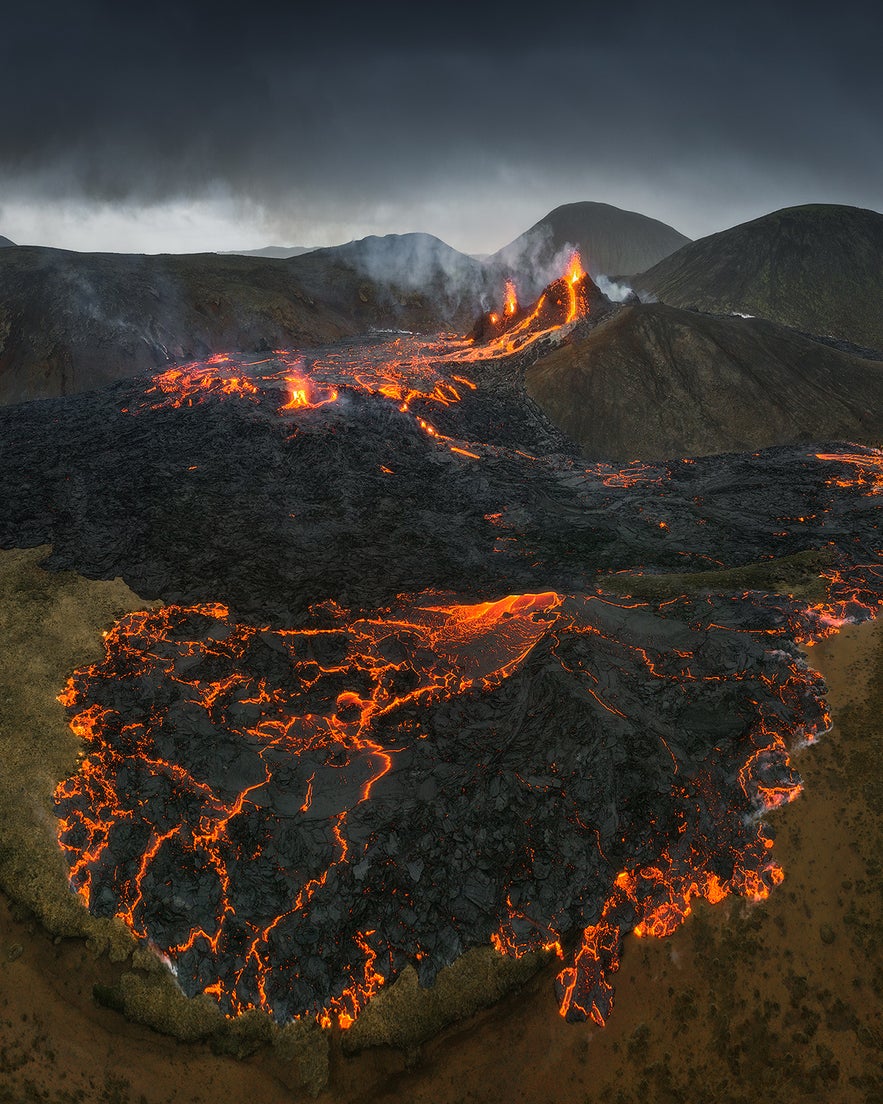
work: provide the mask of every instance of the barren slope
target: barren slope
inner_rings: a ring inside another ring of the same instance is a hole
[[[719,319],[658,304],[627,307],[591,332],[587,338],[562,347],[536,363],[527,374],[527,390],[553,421],[594,457],[617,460],[688,456],[744,450],[804,441],[844,439],[876,444],[883,440],[883,363],[861,359],[806,339],[773,323],[755,319]]]
[[[838,205],[809,205],[787,208],[688,244],[633,280],[635,289],[643,297],[651,295],[669,304],[712,312],[742,312],[762,316],[813,334],[831,335],[874,349],[883,349],[883,215],[873,211]]]

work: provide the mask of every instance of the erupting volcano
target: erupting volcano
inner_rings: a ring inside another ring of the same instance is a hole
[[[145,598],[162,597],[164,607],[124,617],[106,637],[103,661],[75,672],[61,695],[85,754],[78,772],[57,787],[59,838],[74,888],[93,913],[117,917],[170,961],[185,993],[211,993],[229,1015],[260,1007],[281,1022],[306,1013],[346,1028],[378,988],[412,963],[424,985],[468,947],[492,943],[506,955],[547,948],[562,958],[557,984],[562,1015],[605,1022],[623,935],[666,936],[682,922],[696,899],[764,898],[782,878],[765,813],[800,792],[790,751],[828,727],[821,685],[796,648],[875,610],[882,600],[878,523],[881,453],[834,445],[631,465],[589,464],[524,396],[521,373],[536,348],[609,306],[574,256],[565,275],[523,308],[510,281],[499,309],[481,316],[469,338],[407,336],[253,359],[224,355],[80,397],[1,410],[0,541],[5,546],[53,543],[50,565],[124,580]],[[758,592],[721,592],[644,602],[615,596],[604,587],[611,572],[669,573],[741,566],[810,549],[829,554],[828,599],[818,606]]]
[[[471,334],[474,344],[485,346],[480,356],[504,356],[520,352],[571,325],[590,312],[592,302],[604,301],[601,293],[584,271],[579,253],[575,251],[571,255],[565,274],[548,286],[536,301],[528,307],[520,308],[514,283],[510,278],[506,283],[503,310],[490,310],[478,319]],[[473,348],[470,359],[474,359],[476,352]]]

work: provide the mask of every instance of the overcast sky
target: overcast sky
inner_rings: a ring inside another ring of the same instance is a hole
[[[21,243],[146,252],[249,248],[266,244],[328,245],[373,233],[427,231],[466,251],[493,251],[561,203],[589,198],[644,212],[694,238],[789,204],[834,201],[883,210],[883,17],[880,3],[800,3],[562,2],[531,5],[264,3],[196,3],[9,0],[0,24],[0,233]]]

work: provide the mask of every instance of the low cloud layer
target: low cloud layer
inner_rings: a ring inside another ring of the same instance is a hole
[[[833,11],[809,4],[764,6],[752,1],[725,10],[697,4],[634,4],[602,12],[587,4],[544,10],[519,5],[465,10],[439,5],[337,5],[325,15],[288,4],[154,4],[143,9],[91,0],[76,6],[47,0],[5,15],[0,73],[0,231],[18,240],[14,212],[42,208],[48,234],[78,204],[107,225],[117,212],[149,220],[159,211],[190,206],[197,239],[223,211],[231,232],[217,248],[264,244],[323,244],[373,232],[426,230],[465,250],[493,251],[558,203],[590,198],[644,211],[695,237],[781,205],[818,200],[878,206],[883,160],[876,106],[883,97],[883,79],[873,54],[882,21],[872,5],[846,3]],[[264,235],[258,241],[233,240],[236,228]]]

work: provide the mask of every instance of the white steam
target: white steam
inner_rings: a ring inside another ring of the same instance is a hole
[[[610,279],[605,275],[598,275],[595,282],[601,291],[607,298],[613,302],[623,302],[635,294],[630,285],[625,282],[617,282]]]

